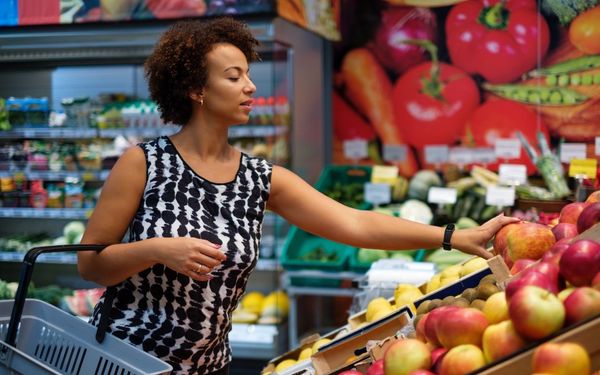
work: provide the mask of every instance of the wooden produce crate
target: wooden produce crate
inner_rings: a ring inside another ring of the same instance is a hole
[[[320,348],[318,352],[311,357],[312,363],[317,375],[322,375],[334,373],[349,365],[348,359],[355,356],[354,363],[369,357],[368,348],[369,342],[374,341],[379,341],[395,335],[403,328],[411,322],[413,315],[409,308],[404,307],[382,319],[356,330],[345,336],[340,338],[329,344]]]

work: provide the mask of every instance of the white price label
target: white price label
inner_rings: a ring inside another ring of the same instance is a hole
[[[368,141],[361,139],[355,139],[357,140],[344,141],[344,154],[346,158],[353,160],[359,160],[367,157],[368,153]]]
[[[516,159],[520,158],[521,154],[521,144],[519,139],[509,138],[511,139],[498,139],[496,140],[494,149],[496,157],[502,159]]]
[[[407,158],[407,147],[404,145],[383,145],[383,157],[385,161],[394,162],[404,162]]]
[[[424,147],[425,156],[425,160],[427,164],[439,164],[447,162],[449,158],[449,147],[446,145],[428,145]]]
[[[596,156],[600,156],[600,136],[595,138],[595,154]]]
[[[510,206],[514,205],[515,197],[515,189],[516,188],[512,187],[491,186],[487,188],[486,195],[486,204],[496,206]]]
[[[585,159],[587,152],[585,143],[563,143],[560,147],[560,161],[564,163],[569,163],[573,159]]]
[[[519,164],[500,164],[499,169],[499,181],[504,184],[511,185],[521,185],[527,183],[527,169],[525,165]]]
[[[366,183],[364,189],[365,201],[375,205],[387,204],[391,202],[391,187],[389,184],[381,183]]]
[[[457,147],[449,149],[449,161],[454,164],[468,164],[473,162],[474,158],[473,149],[464,147]]]
[[[457,199],[457,193],[456,189],[450,188],[435,187],[431,187],[428,191],[428,196],[427,200],[431,203],[444,204],[454,204]]]
[[[473,150],[473,162],[487,164],[496,162],[496,155],[493,148],[487,147],[478,147]]]

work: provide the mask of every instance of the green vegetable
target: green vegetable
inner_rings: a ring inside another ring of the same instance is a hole
[[[330,188],[324,191],[324,194],[333,199],[349,207],[358,208],[365,203],[364,200],[364,183],[350,183],[344,184],[337,182]]]
[[[399,216],[405,219],[415,221],[426,224],[430,224],[433,218],[433,214],[431,210],[428,205],[421,201],[413,199],[410,199],[403,203],[399,211]]]
[[[309,251],[300,257],[301,260],[307,261],[330,262],[335,262],[338,258],[338,254],[333,251],[328,251],[320,247]]]
[[[554,77],[553,80],[559,75],[575,73],[576,72],[580,72],[600,67],[600,55],[587,55],[562,62],[543,68],[537,69],[527,73],[527,76],[534,78],[537,77]]]
[[[77,241],[83,234],[85,230],[85,226],[82,222],[78,221],[72,221],[67,223],[63,229],[63,234],[66,240],[67,244],[75,244]]]
[[[360,248],[357,253],[357,258],[358,262],[363,263],[368,263],[370,264],[380,259],[384,259],[388,258],[388,254],[385,250],[372,249]]]
[[[513,100],[527,104],[534,104],[547,106],[570,105],[574,105],[579,104],[589,99],[589,97],[578,92],[565,87],[555,87],[515,84],[507,84],[497,85],[485,83],[483,85],[484,89],[488,90],[501,97],[508,99]],[[558,78],[558,82],[560,86],[560,78]]]
[[[438,176],[436,172],[429,170],[421,170],[412,177],[409,183],[408,193],[408,197],[412,199],[417,199],[422,201],[426,201],[428,193],[430,187],[435,186],[442,186],[442,182],[440,177]]]
[[[566,25],[570,23],[573,19],[586,10],[592,8],[597,5],[600,4],[600,0],[545,0],[545,3],[551,12],[555,14],[558,18],[561,24]]]

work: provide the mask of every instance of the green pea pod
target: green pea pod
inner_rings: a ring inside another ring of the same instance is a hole
[[[534,70],[526,74],[529,77],[534,78],[552,75],[557,75],[566,74],[583,71],[600,67],[600,54],[598,55],[588,55],[565,61],[547,67]]]
[[[493,84],[485,83],[482,85],[484,89],[504,98],[528,104],[546,106],[556,106],[577,105],[582,103],[589,99],[589,97],[576,91],[570,89],[566,87],[553,87],[532,85],[512,84],[495,85]]]

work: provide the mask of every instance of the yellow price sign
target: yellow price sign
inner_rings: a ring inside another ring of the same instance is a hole
[[[371,183],[387,183],[391,185],[395,184],[399,172],[398,167],[394,166],[387,166],[377,165],[373,167],[371,175]]]
[[[596,175],[597,171],[597,159],[572,159],[570,163],[569,170],[569,177],[577,177],[584,176],[588,178],[594,179]]]

